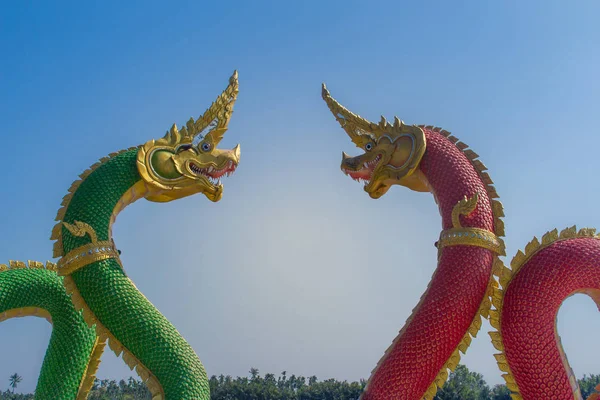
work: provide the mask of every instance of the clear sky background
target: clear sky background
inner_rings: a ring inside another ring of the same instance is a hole
[[[197,351],[209,374],[246,375],[251,366],[267,372],[352,380],[366,379],[415,306],[436,267],[434,243],[440,231],[440,218],[432,196],[395,186],[381,199],[372,201],[359,185],[339,172],[341,151],[358,154],[319,96],[321,82],[326,82],[333,96],[355,112],[372,120],[396,115],[408,123],[437,125],[448,129],[471,146],[489,168],[505,208],[508,260],[535,235],[574,224],[600,228],[598,167],[600,90],[598,1],[407,2],[345,1],[180,2],[168,5],[150,1],[99,3],[4,2],[0,14],[0,133],[2,140],[0,253],[4,259],[45,260],[51,258],[50,232],[63,195],[77,175],[105,154],[161,137],[171,125],[200,115],[221,92],[233,70],[239,69],[240,93],[222,148],[241,143],[241,164],[235,175],[226,180],[223,201],[214,204],[201,195],[167,204],[140,201],[123,212],[113,228],[124,266],[136,285],[178,329]],[[33,391],[52,327],[43,319],[20,317],[0,324],[0,389],[7,389],[9,375],[16,372],[25,377],[18,390]],[[576,376],[598,372],[600,316],[592,300],[578,294],[566,301],[558,316],[559,332]],[[483,374],[490,385],[502,382],[485,324],[463,360],[468,367]],[[107,350],[97,376],[119,380],[132,374],[122,361]]]

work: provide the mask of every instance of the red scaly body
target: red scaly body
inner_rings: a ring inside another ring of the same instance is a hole
[[[504,296],[501,308],[500,330],[506,360],[517,386],[513,391],[520,394],[523,399],[539,399],[570,400],[582,398],[576,381],[564,355],[556,329],[556,320],[559,308],[565,299],[576,293],[586,293],[592,296],[600,307],[600,240],[593,236],[593,231],[586,236],[567,239],[556,239],[529,256],[525,262],[513,264],[513,269],[517,269],[504,290]]]
[[[446,369],[447,363],[475,321],[479,321],[482,304],[485,317],[485,305],[489,305],[487,293],[492,273],[494,255],[490,250],[471,246],[461,245],[442,248],[436,271],[425,294],[402,330],[373,373],[363,396],[364,400],[387,400],[392,399],[415,400],[434,395],[435,390],[428,390],[440,372]],[[438,204],[442,218],[443,229],[452,228],[451,213],[457,202],[466,196],[470,197],[477,193],[479,197],[476,210],[467,217],[461,217],[462,226],[480,228],[494,232],[494,217],[486,185],[482,180],[480,174],[466,155],[446,137],[437,130],[423,128],[426,136],[427,148],[420,165]]]

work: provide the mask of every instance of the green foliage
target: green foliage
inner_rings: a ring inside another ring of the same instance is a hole
[[[241,377],[234,379],[230,376],[212,376],[209,382],[211,391],[211,400],[357,400],[366,385],[366,381],[355,382],[339,381],[331,379],[319,382],[315,376],[307,378],[293,375],[288,377],[286,371],[282,372],[280,376],[276,378],[272,373],[261,377],[257,368],[251,368],[249,378]]]
[[[13,394],[15,389],[22,380],[22,377],[16,373],[15,373],[9,377],[9,383],[10,381],[9,386],[12,388]]]
[[[0,400],[34,400],[34,395],[32,394],[15,394],[8,390],[4,391],[6,392],[0,392]]]
[[[466,366],[462,365],[458,365],[454,372],[451,373],[448,380],[442,389],[439,390],[434,399],[437,400],[487,400],[492,399],[492,393],[489,387],[486,383],[481,374],[474,372],[470,372]]]
[[[130,377],[127,382],[124,380],[120,380],[119,384],[114,380],[107,380],[109,379],[100,380],[96,379],[88,397],[88,400],[151,400],[151,394],[146,385],[142,382]]]
[[[582,396],[585,400],[590,394],[595,393],[595,387],[600,384],[600,375],[593,375],[593,374],[589,376],[584,375],[584,377],[578,381],[581,391]]]
[[[355,382],[339,381],[332,379],[318,382],[317,377],[289,376],[285,370],[278,377],[268,373],[262,377],[257,368],[251,368],[248,377],[212,376],[210,380],[211,400],[357,400],[364,389],[366,381]],[[436,395],[434,400],[511,400],[510,392],[505,385],[496,385],[491,390],[479,373],[469,371],[467,367],[459,365]],[[118,383],[114,380],[96,380],[87,400],[151,400],[151,393],[143,382],[130,377],[128,381],[122,380]],[[584,399],[594,392],[594,388],[600,384],[600,375],[586,375],[578,382]],[[34,400],[33,394],[15,394],[7,390],[0,393],[0,400]],[[22,378],[16,374],[18,378],[15,383],[21,382]],[[14,374],[10,379],[12,388]]]
[[[491,398],[493,400],[512,400],[510,390],[505,386],[507,385],[495,385],[492,391]]]
[[[469,371],[467,367],[463,365],[458,365],[455,371],[451,373],[448,380],[442,389],[440,389],[434,398],[436,400],[511,400],[510,391],[505,385],[497,385],[492,389],[487,385],[481,374]]]

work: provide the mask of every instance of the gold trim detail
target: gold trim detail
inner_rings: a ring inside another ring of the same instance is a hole
[[[61,276],[65,276],[70,274],[85,266],[98,261],[114,258],[120,264],[119,254],[112,241],[102,241],[100,242],[92,243],[76,248],[63,257],[58,262],[58,274]]]
[[[119,213],[125,209],[129,205],[142,198],[148,193],[150,192],[148,185],[144,180],[140,180],[124,193],[119,200],[115,206],[111,215],[109,223],[109,237],[112,237],[112,228],[115,221]]]
[[[47,261],[45,265],[41,262],[30,260],[26,263],[22,261],[9,260],[9,265],[4,264],[0,264],[0,272],[8,271],[14,269],[23,269],[27,268],[34,269],[44,269],[55,272],[57,271],[57,267],[55,263]]]
[[[82,237],[87,234],[89,236],[92,243],[97,243],[97,235],[94,229],[89,224],[79,221],[74,221],[74,223],[70,224],[64,221],[63,224],[71,234],[78,237]]]
[[[505,373],[502,376],[506,382],[507,388],[512,391],[511,398],[515,400],[523,400],[517,384],[508,364],[504,350],[501,325],[501,317],[504,298],[506,292],[512,280],[520,270],[535,254],[556,242],[576,238],[593,238],[600,239],[600,235],[596,235],[596,229],[592,228],[583,228],[578,231],[575,225],[560,232],[556,229],[546,232],[542,237],[541,243],[536,236],[525,246],[525,252],[519,250],[511,261],[509,269],[499,260],[494,269],[494,273],[499,279],[501,288],[494,288],[492,295],[492,302],[494,309],[490,311],[489,320],[491,326],[496,330],[489,333],[494,348],[500,352],[494,355],[500,370]],[[569,374],[569,378],[573,390],[574,398],[582,398],[579,391],[579,397],[576,396],[578,391],[577,382],[571,368],[565,361],[565,366]],[[566,360],[562,347],[559,340],[558,344],[563,360]],[[594,299],[597,303],[600,303],[600,296],[598,300]],[[556,320],[555,322],[555,333],[556,331]]]
[[[505,250],[503,241],[496,236],[493,232],[484,229],[473,227],[462,227],[459,216],[462,215],[469,216],[476,208],[479,197],[477,192],[470,198],[465,197],[455,205],[452,211],[451,216],[453,228],[441,231],[439,240],[436,246],[440,250],[445,247],[460,245],[467,245],[485,248],[494,252],[500,255],[505,255]]]
[[[0,313],[0,322],[13,318],[22,317],[33,316],[40,317],[45,319],[52,324],[52,319],[50,314],[47,310],[37,307],[23,307],[7,310],[4,312]]]
[[[165,396],[163,388],[157,378],[126,348],[116,338],[98,319],[88,306],[77,288],[76,284],[71,276],[65,276],[63,282],[68,294],[71,294],[71,298],[76,310],[82,310],[82,314],[85,321],[90,327],[94,327],[98,336],[100,341],[108,343],[110,348],[117,357],[121,356],[130,369],[135,370],[140,377],[146,384],[152,395],[152,400],[164,400]]]
[[[93,386],[97,371],[101,362],[101,357],[104,351],[106,345],[106,341],[101,341],[99,337],[97,337],[91,353],[89,359],[88,365],[86,367],[76,398],[76,400],[87,400],[90,392]]]
[[[461,228],[460,215],[469,216],[476,208],[479,197],[477,192],[470,198],[465,197],[461,200],[454,206],[452,211],[451,216],[452,223],[454,228]]]
[[[481,247],[492,251],[500,255],[505,255],[505,250],[503,242],[492,232],[487,230],[473,227],[464,228],[453,228],[442,231],[437,246],[440,250],[445,247],[460,245],[465,245]]]

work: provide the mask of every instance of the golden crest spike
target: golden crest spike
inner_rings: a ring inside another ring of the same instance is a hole
[[[379,124],[382,129],[385,129],[387,125],[387,121],[385,117],[382,115],[381,114],[381,119]]]
[[[180,128],[180,133],[183,138],[184,136],[184,138],[189,136],[187,129],[185,126],[182,126],[181,130]]]
[[[179,132],[176,124],[173,124],[172,126],[165,136],[165,139],[171,144],[173,144],[180,143],[182,138]]]
[[[190,118],[186,123],[187,130],[190,135],[192,135],[194,130],[194,119],[192,118]]]
[[[403,122],[396,116],[394,116],[394,128],[399,129],[403,124]]]

